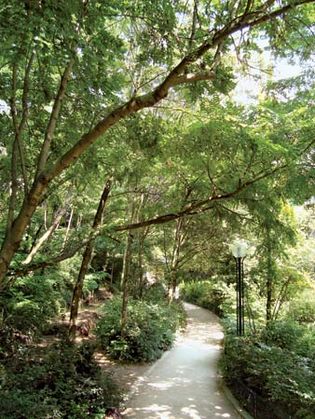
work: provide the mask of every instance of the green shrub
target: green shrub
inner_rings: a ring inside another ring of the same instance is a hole
[[[304,331],[299,325],[291,321],[273,321],[268,324],[266,328],[262,330],[261,337],[262,341],[271,346],[276,346],[282,348],[282,349],[293,350],[296,348],[296,344],[298,340],[302,338]]]
[[[95,272],[87,274],[84,281],[83,290],[83,297],[86,298],[91,294],[93,294],[96,292],[109,276],[106,272],[102,271],[100,272]]]
[[[83,298],[87,298],[90,295],[95,293],[99,288],[99,284],[89,275],[87,275],[84,281],[83,292]]]
[[[189,302],[193,303],[197,303],[201,298],[209,292],[211,291],[211,284],[207,281],[192,281],[190,282],[182,283],[180,287],[180,291],[182,298]]]
[[[283,320],[281,321],[274,321],[268,324],[268,325],[261,333],[261,340],[268,345],[272,346],[276,346],[280,348],[295,352],[298,355],[312,358],[315,353],[315,328],[312,326],[305,326],[291,320]]]
[[[223,316],[233,311],[233,308],[235,291],[227,286],[224,282],[220,281],[214,283],[211,281],[192,281],[190,282],[182,283],[180,288],[181,296],[185,301],[195,304],[212,311],[218,315]]]
[[[297,346],[295,350],[299,355],[308,357],[309,358],[314,360],[315,362],[315,326],[309,325],[311,326],[304,327],[304,332],[303,334],[297,343]]]
[[[300,297],[290,302],[289,309],[287,315],[290,318],[302,324],[307,323],[311,323],[315,324],[315,290],[311,289],[308,289],[300,295]]]
[[[25,333],[28,332],[36,333],[41,331],[46,325],[48,320],[60,313],[66,310],[67,304],[67,299],[69,295],[67,288],[57,273],[48,273],[45,275],[32,275],[18,278],[14,284],[7,293],[2,295],[0,303],[3,308],[3,321],[6,325]]]
[[[111,406],[118,406],[120,398],[117,388],[108,376],[104,376],[92,357],[94,348],[84,345],[78,349],[68,344],[62,343],[51,347],[43,360],[39,356],[33,357],[30,353],[26,353],[7,368],[4,376],[0,382],[1,397],[0,402],[0,411],[3,418],[40,419],[47,418],[70,418],[103,417],[106,409]]]
[[[249,389],[259,396],[271,402],[279,403],[285,406],[292,417],[297,418],[313,418],[312,414],[315,410],[315,360],[301,356],[291,350],[283,349],[278,346],[270,346],[259,341],[258,338],[239,338],[231,335],[227,335],[225,341],[225,347],[224,356],[222,361],[223,373],[227,381],[232,385],[238,386],[240,382],[244,383]],[[278,337],[283,335],[278,333],[277,334],[274,342],[279,342],[283,347],[284,344],[292,349],[293,344],[290,339],[286,341]]]
[[[143,297],[146,300],[150,302],[160,302],[167,299],[168,293],[167,295],[167,291],[165,288],[161,283],[158,282],[153,284],[144,290]]]
[[[184,316],[182,307],[175,303],[170,305],[166,303],[152,303],[147,301],[130,299],[128,307],[128,320],[123,334],[121,333],[120,320],[120,316],[122,303],[121,298],[117,297],[104,305],[103,316],[99,321],[96,328],[96,333],[103,348],[114,358],[132,361],[151,361],[158,358],[164,350],[168,349],[173,343],[176,329],[183,323]]]

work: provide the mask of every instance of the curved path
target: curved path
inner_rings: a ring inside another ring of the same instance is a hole
[[[220,355],[223,333],[217,317],[209,311],[190,304],[184,303],[188,316],[188,328],[177,340],[173,348],[152,366],[144,380],[137,386],[128,403],[128,408],[125,412],[124,417],[138,419],[209,419],[216,418],[239,419],[240,417],[226,398],[220,387],[220,381],[217,369],[217,363]]]

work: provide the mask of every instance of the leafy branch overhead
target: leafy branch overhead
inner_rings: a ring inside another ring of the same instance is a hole
[[[2,221],[4,234],[0,256],[0,280],[3,288],[6,275],[26,233],[33,225],[52,195],[56,197],[63,188],[57,185],[70,185],[78,205],[80,198],[78,193],[93,175],[93,170],[84,170],[90,165],[96,167],[104,177],[115,175],[119,180],[132,168],[127,156],[134,144],[129,138],[125,123],[127,118],[146,108],[152,108],[168,96],[174,101],[183,102],[187,85],[197,92],[201,85],[200,97],[212,101],[220,92],[228,92],[235,70],[230,59],[235,43],[237,50],[247,54],[258,49],[259,37],[265,36],[275,53],[287,51],[291,42],[297,43],[297,27],[301,33],[300,50],[302,56],[308,54],[308,40],[312,35],[308,27],[313,15],[314,1],[308,0],[284,2],[273,1],[207,2],[163,2],[106,2],[77,0],[73,2],[61,1],[12,2],[1,9],[1,36],[3,43],[0,60],[1,77],[0,98],[5,108],[1,124],[4,134],[1,144],[7,152],[4,175],[3,209],[7,214],[7,219]],[[114,232],[160,223],[209,210],[214,201],[233,198],[257,182],[288,166],[285,157],[280,163],[268,170],[254,171],[245,181],[241,176],[237,185],[220,192],[209,170],[212,193],[205,192],[181,210],[150,214],[148,218],[126,226],[122,219],[115,225]],[[139,157],[138,151],[133,150],[134,163]]]

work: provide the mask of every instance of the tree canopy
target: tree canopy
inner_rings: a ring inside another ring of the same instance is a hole
[[[3,109],[1,117],[2,213],[7,213],[1,220],[3,242],[0,257],[0,278],[2,288],[8,285],[8,272],[20,267],[20,257],[11,265],[23,243],[27,249],[33,248],[41,235],[39,228],[42,223],[53,234],[65,213],[69,219],[73,207],[77,225],[76,244],[71,241],[71,249],[65,244],[52,260],[57,261],[79,249],[85,241],[91,238],[87,221],[93,212],[89,204],[97,201],[106,178],[114,177],[117,187],[112,196],[105,228],[108,234],[162,223],[209,210],[233,212],[239,204],[254,212],[255,202],[271,200],[284,189],[302,200],[309,196],[310,189],[296,187],[309,178],[313,169],[311,152],[313,111],[306,105],[307,116],[302,118],[303,104],[310,100],[310,93],[298,96],[289,105],[276,97],[281,87],[274,88],[275,96],[253,111],[239,109],[225,96],[231,91],[238,70],[233,56],[241,57],[245,67],[252,52],[261,50],[261,39],[265,40],[273,53],[280,56],[294,55],[307,60],[312,53],[314,9],[314,1],[193,1],[147,1],[125,2],[89,1],[36,1],[14,1],[1,7],[1,30],[2,47],[0,61],[1,79],[0,96]],[[146,195],[139,217],[125,216],[129,197],[139,201],[142,192]],[[191,109],[187,114],[175,111],[175,107]],[[27,237],[31,237],[32,245],[27,244]],[[288,176],[294,170],[297,176]]]

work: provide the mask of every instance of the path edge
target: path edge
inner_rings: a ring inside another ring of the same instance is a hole
[[[234,408],[241,418],[246,419],[255,419],[247,412],[246,412],[244,408],[242,408],[239,402],[232,393],[230,389],[227,386],[222,376],[219,376],[218,379],[220,387],[224,393],[226,397],[233,406]]]

